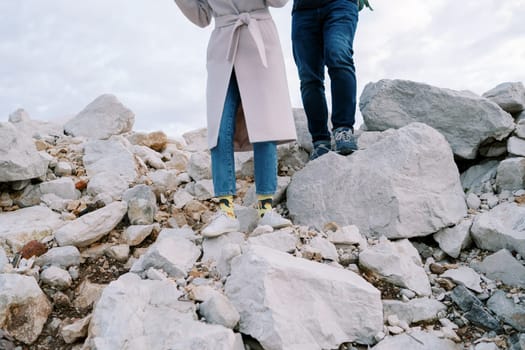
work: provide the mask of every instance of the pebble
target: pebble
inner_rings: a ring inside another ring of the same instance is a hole
[[[398,326],[388,326],[388,330],[390,334],[396,335],[400,334],[404,332],[404,329]]]

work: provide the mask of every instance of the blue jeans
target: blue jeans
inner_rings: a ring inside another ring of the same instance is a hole
[[[228,88],[221,120],[218,138],[216,147],[211,149],[212,170],[212,174],[215,196],[236,195],[236,185],[234,151],[233,142],[235,131],[235,123],[236,113],[241,103],[241,99],[237,82],[234,71],[232,74]],[[277,186],[277,151],[275,142],[258,142],[253,144],[254,152],[254,166],[256,189],[256,194],[266,195],[275,193]]]
[[[358,20],[358,6],[354,0],[332,0],[322,7],[311,9],[305,9],[293,11],[292,18],[292,32],[293,54],[298,70],[303,104],[308,121],[308,125],[313,141],[330,140],[330,133],[328,129],[328,113],[324,83],[324,69],[326,65],[331,81],[332,105],[332,115],[331,119],[333,128],[346,127],[353,128],[355,121],[356,99],[356,77],[353,56],[353,43]]]

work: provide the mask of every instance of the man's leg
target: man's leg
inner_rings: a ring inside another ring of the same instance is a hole
[[[308,119],[308,127],[314,143],[318,141],[330,141],[330,133],[327,126],[328,116],[324,84],[324,62],[323,41],[322,22],[319,9],[302,10],[295,11],[292,16],[292,34],[293,54],[298,70],[300,80],[303,105]]]
[[[331,81],[332,103],[332,115],[331,119],[334,130],[342,127],[347,128],[353,128],[355,122],[356,100],[356,77],[353,56],[353,43],[358,20],[358,7],[356,2],[347,0],[333,0],[323,7],[323,13],[325,21],[324,30],[324,48],[325,60]]]

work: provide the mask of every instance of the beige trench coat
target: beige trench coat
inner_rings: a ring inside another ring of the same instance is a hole
[[[237,114],[234,147],[236,151],[251,150],[251,143],[266,141],[286,142],[296,139],[296,134],[287,82],[283,56],[276,27],[268,10],[268,6],[283,7],[289,0],[174,0],[184,14],[190,21],[201,27],[208,26],[214,17],[215,26],[208,44],[207,57],[207,104],[208,144],[211,149],[216,146],[227,89],[233,69],[235,70],[242,102]]]

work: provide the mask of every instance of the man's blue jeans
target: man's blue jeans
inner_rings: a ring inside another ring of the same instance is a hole
[[[324,69],[326,65],[331,81],[332,105],[332,115],[331,119],[333,128],[346,127],[353,128],[355,121],[356,99],[356,77],[353,56],[353,43],[358,20],[358,7],[355,0],[332,0],[320,8],[297,10],[292,13],[292,31],[293,53],[298,70],[300,81],[302,99],[308,121],[308,125],[313,141],[330,140],[330,133],[328,129],[328,114],[324,83]]]
[[[212,174],[215,196],[236,195],[236,185],[234,151],[233,142],[235,131],[235,123],[236,113],[241,101],[240,95],[235,73],[233,72],[229,83],[220,125],[219,134],[216,147],[211,149],[212,170]],[[253,143],[254,153],[254,166],[256,189],[256,194],[266,195],[275,193],[277,186],[277,154],[275,142],[259,142]]]

